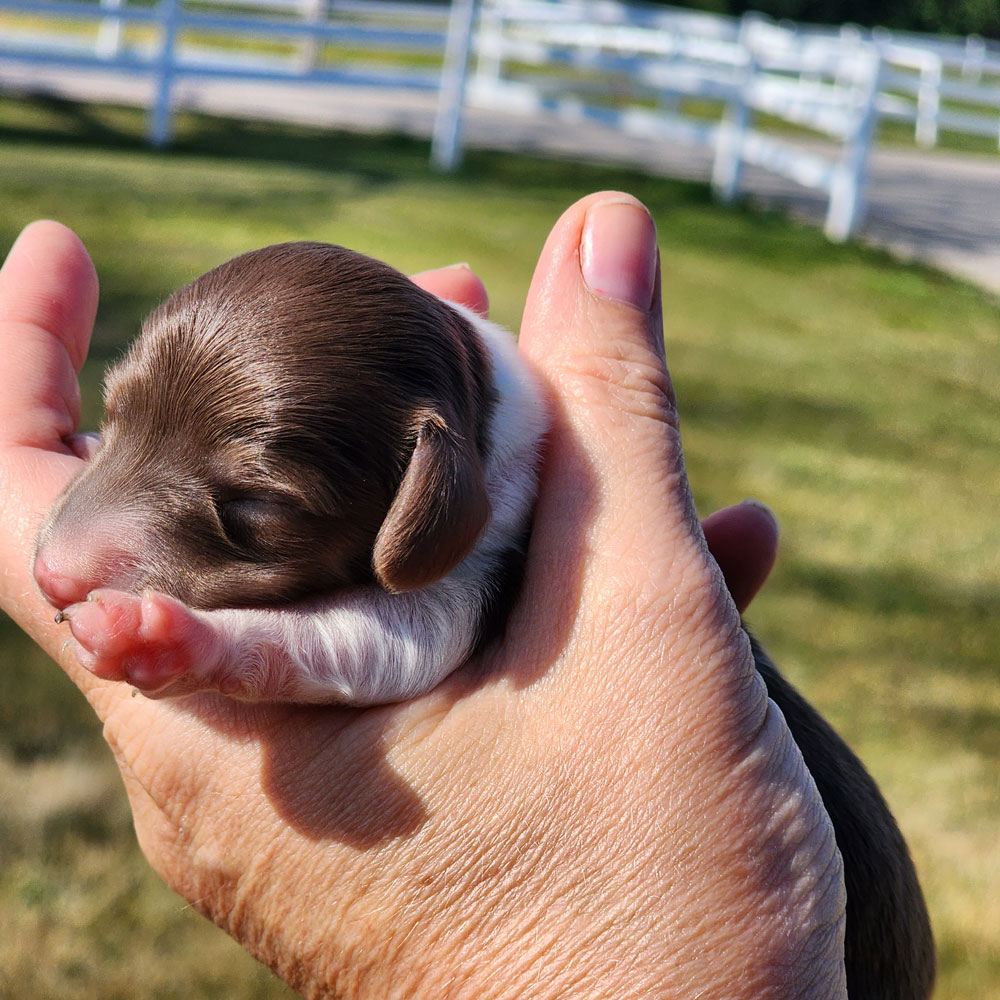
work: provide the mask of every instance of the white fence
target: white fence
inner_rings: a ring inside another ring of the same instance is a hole
[[[935,146],[942,130],[995,138],[1000,144],[1000,48],[974,36],[964,39],[937,38],[875,31],[873,36],[887,65],[879,106],[880,116],[915,122],[915,140],[924,147]]]
[[[1000,47],[980,40],[813,28],[774,22],[753,14],[737,19],[671,8],[642,6],[610,0],[456,0],[452,3],[381,0],[51,0],[0,0],[0,14],[14,17],[0,35],[0,57],[38,64],[111,69],[155,80],[149,136],[156,145],[170,141],[174,84],[183,77],[212,77],[421,90],[439,95],[432,158],[443,169],[454,167],[461,158],[463,112],[466,107],[488,107],[512,114],[555,117],[572,122],[590,120],[658,142],[681,142],[713,150],[712,186],[725,199],[737,195],[745,165],[756,165],[823,192],[827,198],[826,232],[835,240],[853,233],[862,215],[868,152],[879,117],[912,122],[919,143],[932,146],[943,129],[1000,137]]]
[[[819,29],[771,21],[753,14],[737,19],[670,8],[639,7],[608,0],[484,0],[473,48],[474,68],[467,86],[468,104],[530,115],[545,115],[571,122],[596,120],[623,132],[659,141],[701,145],[713,151],[712,185],[723,199],[736,197],[745,165],[759,166],[827,195],[826,233],[833,239],[842,240],[856,230],[863,212],[868,154],[880,117],[914,122],[918,142],[933,145],[941,128],[1000,138],[1000,47],[975,39],[962,40],[844,29]]]
[[[714,148],[713,185],[720,196],[730,200],[738,194],[744,164],[757,165],[827,194],[826,232],[833,239],[846,239],[861,217],[867,155],[875,123],[882,65],[877,44],[854,36],[801,34],[754,16],[736,20],[668,10],[646,10],[638,17],[632,8],[600,0],[554,3],[543,0],[485,0],[476,45],[476,66],[468,85],[468,103],[509,111],[549,115],[571,121],[598,120],[625,132],[661,141],[676,141]],[[827,140],[834,152],[816,152],[795,133],[754,129],[754,120],[763,114]]]
[[[7,29],[0,38],[0,58],[37,64],[113,70],[155,79],[156,87],[149,128],[150,140],[158,146],[170,141],[173,87],[179,79],[217,77],[246,80],[412,89],[438,92],[449,9],[442,3],[398,3],[381,0],[162,0],[141,5],[120,0],[0,0],[0,10],[25,15],[28,27]],[[44,19],[58,27],[40,29],[33,23]],[[326,58],[327,46],[334,47],[336,59]],[[364,54],[362,58],[345,60],[353,52]]]

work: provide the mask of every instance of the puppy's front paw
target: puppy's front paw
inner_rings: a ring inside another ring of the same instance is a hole
[[[81,664],[102,679],[128,682],[146,693],[157,693],[196,672],[208,664],[200,661],[210,644],[211,628],[181,602],[159,592],[146,592],[142,596],[109,589],[91,591],[86,601],[71,606],[61,612],[59,619],[68,621],[74,638],[79,645],[77,657]]]

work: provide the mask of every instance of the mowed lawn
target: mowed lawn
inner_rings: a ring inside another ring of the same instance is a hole
[[[38,216],[56,217],[77,229],[93,253],[103,286],[92,361],[84,372],[87,425],[97,423],[100,369],[136,331],[142,315],[174,287],[238,252],[280,240],[307,238],[343,243],[410,270],[467,260],[488,282],[496,318],[516,329],[535,259],[549,227],[570,201],[599,187],[627,188],[649,204],[660,230],[668,354],[679,397],[690,477],[702,512],[754,495],[772,505],[783,523],[783,547],[776,573],[748,617],[786,672],[839,728],[880,782],[911,844],[932,912],[942,965],[937,997],[980,1000],[1000,992],[1000,307],[977,290],[858,246],[832,247],[815,231],[780,218],[713,206],[704,188],[613,170],[495,154],[474,154],[455,178],[430,173],[423,143],[183,117],[174,149],[156,154],[142,146],[142,117],[132,111],[0,99],[0,249],[6,251],[23,224]],[[79,998],[271,998],[289,992],[159,883],[138,853],[115,771],[88,706],[56,669],[5,619],[0,623],[0,996]]]

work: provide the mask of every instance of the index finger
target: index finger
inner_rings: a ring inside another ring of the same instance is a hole
[[[86,356],[97,307],[98,291],[97,275],[90,257],[78,236],[66,226],[54,221],[40,220],[28,225],[15,241],[0,272],[0,338],[6,328],[24,324],[51,334],[65,347],[76,370],[80,368]]]
[[[75,374],[86,355],[97,302],[97,278],[88,254],[76,235],[56,222],[35,222],[26,228],[13,246],[0,273],[0,461],[0,605],[55,656],[61,639],[52,621],[52,611],[42,598],[30,573],[35,537],[44,512],[82,463],[63,442],[75,430],[79,411],[79,391]]]
[[[489,312],[489,301],[485,287],[477,275],[465,263],[421,272],[411,276],[411,280],[417,285],[441,298],[464,306],[483,316],[487,316]]]
[[[0,271],[0,357],[4,358],[3,382],[0,386],[0,435],[5,443],[51,448],[75,429],[79,414],[79,392],[75,376],[86,356],[97,305],[98,287],[95,269],[81,241],[72,231],[56,222],[41,221],[30,224],[19,236]]]

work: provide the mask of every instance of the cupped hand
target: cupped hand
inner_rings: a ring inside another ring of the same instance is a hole
[[[97,297],[94,271],[79,240],[55,223],[36,223],[21,235],[0,277],[0,602],[64,667],[92,702],[121,769],[144,852],[166,881],[307,996],[416,997],[843,996],[843,891],[832,830],[797,750],[755,673],[734,602],[743,608],[766,577],[776,544],[774,519],[753,504],[730,508],[699,526],[685,480],[673,396],[664,361],[655,232],[644,209],[626,196],[603,193],[572,206],[554,228],[541,257],[525,311],[521,345],[551,386],[553,417],[524,587],[503,645],[420,700],[373,710],[248,706],[209,695],[172,703],[148,701],[82,670],[59,651],[63,638],[30,575],[33,538],[46,509],[81,463],[74,440],[80,409],[75,375],[86,353]],[[485,291],[470,271],[447,268],[415,279],[431,290],[484,311]]]

